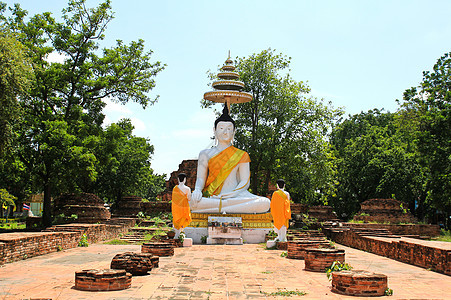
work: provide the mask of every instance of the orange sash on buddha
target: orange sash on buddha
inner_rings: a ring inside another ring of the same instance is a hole
[[[271,208],[271,213],[273,217],[274,225],[279,231],[284,224],[288,229],[288,220],[291,219],[291,215],[290,202],[287,195],[281,190],[278,190],[273,193],[270,206]]]
[[[178,186],[175,186],[172,192],[172,206],[173,224],[174,228],[178,230],[187,226],[191,223],[191,215],[187,195],[182,192]]]
[[[208,162],[208,170],[209,172],[203,192],[205,197],[209,197],[213,195],[217,195],[221,192],[224,182],[227,178],[231,172],[239,163],[243,163],[250,162],[250,158],[247,152],[236,148],[232,146],[230,146],[218,154],[212,157]]]

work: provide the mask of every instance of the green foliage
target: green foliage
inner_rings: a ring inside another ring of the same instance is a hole
[[[13,135],[13,124],[19,117],[20,111],[18,103],[18,98],[27,96],[28,91],[33,79],[33,75],[30,61],[26,54],[27,48],[17,40],[17,36],[5,28],[5,26],[0,26],[0,154],[4,154],[6,146],[10,145]]]
[[[130,243],[125,240],[117,239],[114,239],[104,242],[104,244],[115,245],[129,245]]]
[[[147,139],[132,135],[133,127],[129,119],[124,119],[116,123],[111,124],[101,133],[94,151],[95,155],[99,162],[98,167],[98,174],[96,182],[88,185],[89,189],[93,190],[100,196],[112,202],[119,202],[122,196],[133,195],[143,197],[143,198],[155,200],[157,194],[161,193],[164,189],[165,183],[164,176],[155,175],[150,166],[151,154],[153,154],[154,148]]]
[[[393,294],[393,290],[389,288],[388,288],[384,291],[384,295],[387,296],[392,296]]]
[[[201,242],[202,244],[206,244],[207,240],[207,236],[201,236]]]
[[[446,53],[438,59],[432,70],[423,72],[423,81],[419,87],[413,87],[405,91],[400,110],[400,125],[406,134],[412,138],[412,146],[417,154],[417,161],[421,166],[426,179],[422,187],[423,193],[419,199],[418,208],[420,218],[425,215],[434,213],[438,210],[444,212],[444,221],[450,226],[449,216],[451,215],[451,101],[451,53]]]
[[[374,198],[390,198],[395,191],[397,199],[414,206],[413,200],[422,196],[421,186],[425,182],[421,166],[417,163],[416,156],[412,151],[411,142],[399,127],[396,120],[396,115],[375,109],[351,116],[340,123],[333,129],[330,142],[336,158],[336,171],[335,183],[336,195],[330,198],[330,202],[339,216],[349,216],[357,212],[360,208],[360,202]]]
[[[270,292],[272,293],[261,291],[260,292],[260,293],[265,295],[266,296],[274,297],[278,296],[291,297],[292,295],[299,296],[303,296],[307,294],[306,292],[296,290],[294,291],[292,290],[280,289],[276,292]]]
[[[308,95],[310,88],[303,82],[294,81],[289,74],[290,58],[269,49],[245,58],[238,58],[236,62],[237,71],[245,85],[245,90],[253,95],[253,101],[237,105],[232,105],[230,114],[236,122],[235,146],[248,152],[252,160],[250,189],[253,193],[264,195],[268,194],[268,186],[278,178],[284,178],[295,202],[311,202],[320,201],[322,194],[314,192],[318,190],[326,192],[332,170],[330,165],[326,136],[335,117],[342,112],[335,110],[320,101]],[[210,106],[205,101],[203,106]]]
[[[431,240],[437,241],[450,242],[451,242],[451,230],[447,230],[441,229],[440,235],[437,237],[432,238]]]
[[[155,222],[155,225],[159,226],[162,225],[166,225],[166,222],[158,216],[151,218],[151,221]]]
[[[288,255],[287,251],[283,251],[280,255],[282,257],[287,257]]]
[[[58,224],[66,224],[75,222],[78,218],[79,217],[75,214],[70,215],[72,216],[67,216],[63,213],[60,214],[55,216],[54,215],[53,222],[51,223]]]
[[[26,224],[22,222],[18,222],[12,221],[11,222],[5,223],[1,223],[0,225],[0,229],[9,230],[21,230],[26,228]]]
[[[6,189],[0,189],[0,209],[3,209],[3,207],[12,206],[15,208],[16,207],[15,200],[17,200],[17,196],[16,198],[15,196],[10,194]]]
[[[182,245],[186,236],[184,232],[181,232],[178,237],[178,240]]]
[[[332,275],[331,273],[335,271],[350,270],[352,270],[352,266],[346,263],[342,263],[338,261],[334,261],[331,265],[330,267],[326,268],[326,274],[329,280],[332,280]]]
[[[155,85],[154,77],[165,67],[160,62],[150,63],[150,57],[153,52],[144,50],[144,40],[133,41],[127,46],[120,39],[115,46],[108,49],[99,49],[107,27],[113,16],[109,0],[104,1],[94,8],[87,8],[84,0],[71,0],[62,13],[62,20],[58,21],[48,12],[26,18],[27,12],[17,5],[10,9],[11,15],[6,15],[6,5],[2,5],[0,12],[0,27],[6,32],[10,32],[26,48],[22,50],[29,58],[34,77],[30,87],[26,89],[27,97],[20,97],[18,103],[21,114],[14,126],[15,144],[13,162],[20,160],[33,185],[31,189],[44,192],[43,222],[48,227],[51,222],[51,194],[88,190],[92,192],[92,185],[99,175],[114,173],[99,164],[107,162],[96,151],[100,147],[103,118],[104,99],[108,98],[116,102],[124,103],[131,101],[138,103],[144,108],[157,100],[148,97],[148,93]],[[49,62],[46,58],[55,53],[63,56],[64,62]],[[132,140],[131,145],[145,142]],[[122,164],[123,160],[114,157],[118,164]],[[21,75],[18,64],[16,73]],[[146,175],[150,175],[152,170],[148,169]],[[147,188],[152,184],[143,184]],[[124,178],[131,174],[125,173]]]
[[[82,234],[81,238],[78,244],[78,247],[88,247],[89,245],[87,240],[87,236],[86,234]]]
[[[270,239],[275,238],[277,237],[277,233],[273,230],[270,230],[268,234],[267,235]]]

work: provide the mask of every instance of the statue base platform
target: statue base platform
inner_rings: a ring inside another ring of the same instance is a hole
[[[193,243],[197,244],[201,244],[204,238],[209,243],[208,216],[239,218],[242,220],[241,237],[242,240],[240,244],[246,243],[253,244],[261,243],[265,242],[265,236],[273,229],[272,216],[270,213],[258,214],[209,214],[191,213],[192,221],[189,226],[184,229],[186,236],[193,239]],[[222,241],[216,240],[222,244],[233,244],[228,241]],[[212,241],[208,244],[217,244]]]
[[[218,244],[227,245],[242,245],[243,243],[243,239],[241,238],[212,238],[208,237],[207,240],[207,244],[212,245]]]

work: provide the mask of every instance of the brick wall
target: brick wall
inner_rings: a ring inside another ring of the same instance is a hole
[[[328,232],[329,237],[337,243],[393,259],[417,266],[430,269],[447,275],[451,275],[451,250],[441,249],[419,244],[407,242],[406,241],[363,236],[357,234],[351,230],[345,230],[340,232],[336,231],[332,231]]]
[[[80,234],[76,232],[46,232],[20,233],[8,233],[0,234],[0,264],[3,264],[33,257],[57,251],[59,250],[72,248],[77,246],[80,238]]]
[[[0,265],[61,250],[77,247],[82,234],[86,234],[88,243],[94,243],[115,238],[121,234],[125,234],[131,226],[134,226],[135,220],[131,219],[120,219],[115,222],[113,218],[112,224],[67,224],[54,226],[47,229],[43,232],[24,232],[6,233],[0,234]]]
[[[369,223],[365,224],[359,223],[344,223],[352,228],[362,228],[379,229],[379,228],[388,230],[392,233],[398,235],[414,235],[431,237],[435,237],[440,235],[440,229],[439,225],[421,224],[383,224]]]

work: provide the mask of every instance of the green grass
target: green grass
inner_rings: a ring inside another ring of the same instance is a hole
[[[0,229],[13,230],[20,229],[24,229],[26,228],[26,224],[24,223],[13,222],[9,222],[7,223],[1,223],[0,225]]]
[[[104,242],[104,244],[115,245],[129,245],[130,243],[126,242],[128,241],[117,239],[112,239],[112,240]]]
[[[274,292],[270,293],[261,291],[260,293],[265,295],[266,296],[281,296],[290,297],[293,295],[299,296],[303,296],[307,294],[306,292],[295,290],[295,291],[283,289],[284,290],[279,290],[276,292]]]
[[[441,229],[440,236],[436,237],[435,236],[432,240],[436,241],[451,242],[451,231],[449,230],[447,230]]]

